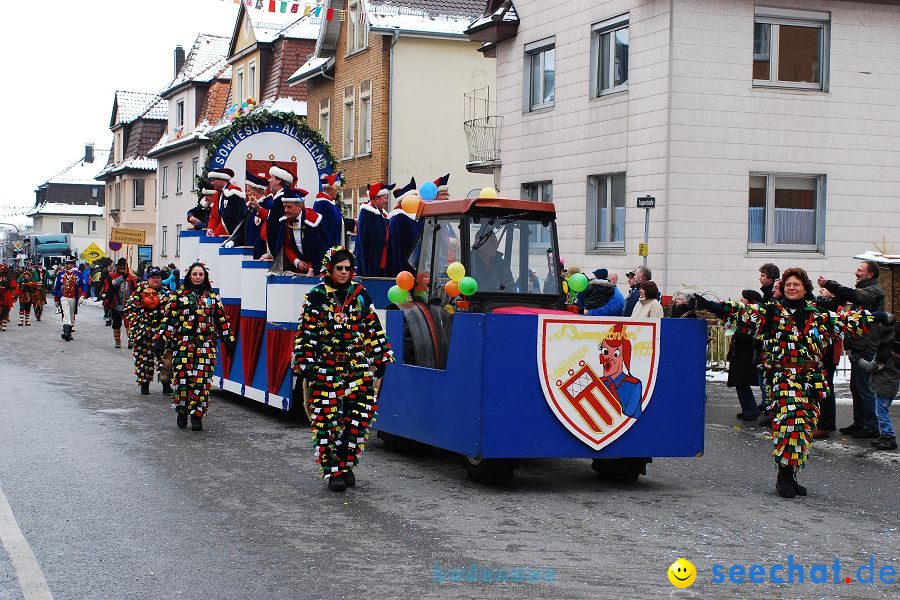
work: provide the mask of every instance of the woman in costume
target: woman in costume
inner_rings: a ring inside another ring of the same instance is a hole
[[[729,328],[734,327],[737,332],[751,334],[762,345],[764,369],[770,372],[769,410],[773,412],[773,455],[778,466],[776,489],[782,497],[791,498],[808,494],[806,488],[797,483],[796,472],[805,466],[819,413],[819,406],[827,396],[827,381],[823,366],[823,354],[827,347],[845,334],[860,335],[874,322],[887,322],[887,315],[860,310],[835,312],[821,311],[806,297],[814,288],[806,272],[801,267],[784,270],[780,281],[783,297],[780,302],[770,301],[754,305],[731,301],[722,303],[695,296],[697,306],[713,313]]]
[[[207,270],[202,263],[196,262],[188,269],[182,287],[169,297],[164,309],[163,322],[153,341],[153,349],[158,357],[162,355],[167,342],[173,345],[173,376],[175,387],[173,404],[177,411],[177,424],[179,428],[186,428],[189,414],[193,431],[203,430],[202,418],[208,413],[210,381],[216,360],[216,342],[219,338],[231,352],[236,343],[219,296],[212,291]]]
[[[313,419],[312,428],[316,445],[315,455],[331,491],[343,491],[357,482],[353,470],[357,463],[376,411],[375,381],[383,376],[387,364],[393,361],[393,355],[370,297],[363,286],[353,281],[354,261],[352,253],[342,247],[333,247],[326,255],[322,263],[323,281],[307,293],[294,350],[293,370],[298,377],[307,380],[312,394]]]
[[[17,280],[19,291],[18,299],[19,303],[19,315],[20,317],[19,326],[30,326],[29,320],[31,311],[33,306],[35,311],[36,320],[40,320],[41,314],[38,303],[43,296],[43,285],[41,275],[37,270],[29,266],[23,269]]]
[[[146,272],[147,280],[140,283],[125,303],[124,313],[130,324],[129,339],[133,341],[133,352],[134,370],[137,382],[140,386],[142,395],[149,395],[149,387],[154,375],[154,371],[161,367],[161,360],[154,356],[152,345],[162,319],[164,302],[168,294],[162,283],[162,271],[157,267],[149,267]],[[169,383],[163,383],[163,394],[172,394],[172,389]]]

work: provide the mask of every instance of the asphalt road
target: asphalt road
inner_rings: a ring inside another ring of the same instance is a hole
[[[769,441],[761,429],[736,426],[737,397],[721,383],[709,383],[705,456],[694,459],[657,459],[637,484],[615,484],[599,481],[586,460],[524,460],[513,485],[493,489],[468,482],[455,455],[427,448],[402,454],[388,453],[379,440],[369,444],[358,471],[359,485],[342,496],[328,492],[318,477],[306,424],[232,395],[217,392],[203,433],[177,430],[173,411],[155,383],[150,397],[139,396],[127,349],[117,350],[95,307],[83,306],[73,343],[60,341],[60,326],[51,313],[44,322],[0,334],[0,487],[54,599],[492,598],[656,598],[674,595],[665,570],[680,556],[692,561],[698,572],[696,583],[685,591],[701,598],[897,598],[900,585],[878,583],[878,569],[888,564],[899,573],[900,454],[871,451],[865,442],[837,437],[815,445],[810,467],[800,475],[811,496],[790,501],[776,497]],[[458,569],[464,579],[474,564],[480,569],[524,569],[523,577],[548,578],[552,568],[553,581],[491,582],[448,581]],[[24,598],[19,575],[12,565],[7,533],[0,557],[0,598]],[[804,583],[774,584],[768,578],[770,567],[789,561],[805,565]],[[766,583],[730,583],[726,572],[733,564],[764,567]],[[856,570],[873,556],[876,583],[859,584]],[[828,583],[810,583],[810,567],[828,564]],[[832,583],[835,558],[843,567],[839,577],[851,576],[853,583]],[[713,584],[713,565],[724,566],[726,581]],[[848,422],[850,406],[839,406],[839,425]]]

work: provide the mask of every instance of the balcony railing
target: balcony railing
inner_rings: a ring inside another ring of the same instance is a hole
[[[490,173],[501,165],[500,146],[500,134],[502,123],[502,117],[496,115],[496,103],[490,97],[490,88],[486,87],[464,94],[465,104],[465,120],[463,125],[467,140],[469,152],[469,162],[466,169],[472,172],[481,172]]]

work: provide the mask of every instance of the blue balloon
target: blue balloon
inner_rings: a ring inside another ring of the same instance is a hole
[[[422,199],[426,201],[430,201],[435,199],[437,195],[437,186],[432,182],[427,182],[421,186],[419,190],[419,194]]]

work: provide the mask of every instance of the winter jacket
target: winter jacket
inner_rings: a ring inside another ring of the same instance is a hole
[[[729,365],[727,387],[750,387],[759,385],[759,374],[756,368],[757,361],[754,340],[750,334],[736,331],[732,337],[728,353]]]
[[[849,303],[857,307],[873,312],[884,310],[884,292],[878,283],[877,279],[867,279],[856,283],[856,289],[848,288],[830,280],[825,283],[824,287],[835,296],[840,304],[845,304]],[[848,350],[858,354],[873,355],[877,349],[878,341],[876,328],[872,327],[867,333],[847,339],[845,345]]]
[[[615,285],[604,279],[593,279],[588,286],[579,296],[579,304],[584,314],[594,316],[622,316],[625,302],[624,296],[618,290]]]
[[[633,311],[635,307],[639,301],[639,295],[640,291],[639,287],[636,285],[629,289],[629,293],[625,302],[624,311],[623,311],[625,316],[631,316]]]
[[[877,344],[875,358],[870,361],[861,358],[857,358],[859,366],[870,373],[869,386],[873,393],[886,398],[893,398],[897,395],[900,384],[900,352],[895,343],[900,337],[900,323],[891,325],[878,325],[874,327],[877,338]]]
[[[664,316],[664,312],[661,303],[655,299],[649,300],[639,301],[635,307],[631,316],[637,318],[661,318]]]

